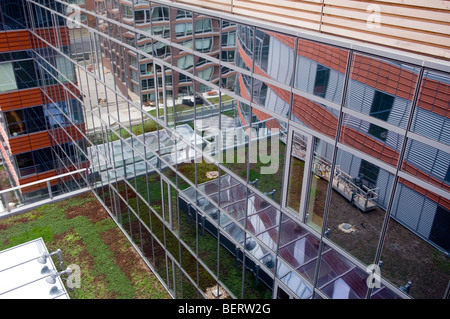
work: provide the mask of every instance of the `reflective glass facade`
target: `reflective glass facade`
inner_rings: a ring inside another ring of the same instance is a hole
[[[166,287],[175,298],[208,298],[215,296],[237,298],[441,298],[446,294],[450,276],[448,255],[450,222],[450,141],[449,137],[450,65],[443,61],[425,62],[418,57],[399,52],[380,54],[362,46],[356,49],[347,42],[277,31],[263,24],[252,25],[234,17],[163,1],[132,0],[61,1],[27,0],[27,9],[32,16],[30,30],[39,41],[45,41],[48,34],[42,28],[51,17],[56,41],[47,48],[34,50],[40,68],[47,70],[48,79],[65,87],[73,100],[81,105],[86,128],[86,147],[73,146],[88,157],[94,192]]]
[[[89,164],[85,155],[86,147],[83,136],[84,128],[84,121],[81,104],[72,94],[78,96],[73,65],[67,62],[59,52],[66,50],[68,38],[61,36],[67,29],[64,18],[53,15],[31,13],[25,1],[0,1],[0,125],[1,156],[12,186],[21,187],[13,197],[2,193],[2,209],[6,206],[10,210],[9,204],[20,205],[78,189],[88,185],[79,174],[68,178],[57,178],[48,183],[35,184],[29,187],[22,187],[24,185],[69,172],[87,168]],[[62,13],[62,6],[52,1],[52,8]],[[38,35],[30,32],[33,24]],[[53,48],[58,45],[58,50]]]

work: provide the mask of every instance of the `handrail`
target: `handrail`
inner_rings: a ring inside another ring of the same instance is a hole
[[[43,183],[56,179],[64,177],[83,172],[88,170],[88,168],[84,168],[78,170],[51,177],[37,181],[33,182],[23,185],[21,185],[4,190],[2,190],[0,191],[0,195],[1,195],[5,193],[17,190],[19,190],[22,188],[28,187],[39,184]]]

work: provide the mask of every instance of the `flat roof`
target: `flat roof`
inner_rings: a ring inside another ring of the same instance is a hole
[[[23,244],[1,251],[0,252],[0,299],[70,299],[61,278],[57,276],[54,285],[46,281],[52,272],[58,272],[50,256],[43,265],[37,259],[45,253],[49,253],[42,237]]]

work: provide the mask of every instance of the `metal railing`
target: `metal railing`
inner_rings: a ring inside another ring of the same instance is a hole
[[[7,212],[9,213],[13,211],[15,207],[19,207],[24,205],[23,201],[22,201],[18,195],[18,192],[25,188],[31,188],[44,183],[47,185],[48,199],[53,199],[56,195],[52,188],[51,182],[58,179],[62,179],[61,184],[68,182],[70,182],[70,177],[76,174],[86,174],[86,181],[88,181],[88,168],[84,168],[78,170],[66,173],[43,179],[33,182],[3,190],[0,191],[0,214]],[[14,203],[8,198],[8,193],[14,193],[14,198],[15,196],[20,204],[16,206],[10,204]],[[39,201],[45,199],[47,199],[45,195],[42,195],[37,197],[35,201],[28,201],[27,204]],[[73,191],[72,189],[67,192]],[[82,189],[81,185],[79,188]]]

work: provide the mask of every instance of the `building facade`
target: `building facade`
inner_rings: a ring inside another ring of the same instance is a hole
[[[60,44],[60,48],[68,46],[67,28],[63,19],[53,20],[41,17],[32,21],[24,1],[6,1],[0,1],[1,11],[1,65],[0,114],[1,120],[0,133],[2,157],[12,185],[17,187],[89,166],[87,158],[79,155],[78,147],[82,149],[86,147],[83,137],[85,130],[81,104],[70,95],[77,95],[76,81],[73,68],[56,52],[51,49],[52,45]],[[79,175],[66,179],[55,179],[48,185],[44,183],[22,188],[17,194],[18,203],[22,203],[48,196],[48,187],[52,188],[52,193],[56,195],[73,189],[82,182]],[[30,32],[31,25],[35,25],[40,35]],[[56,38],[55,28],[60,37]]]
[[[89,161],[93,191],[167,289],[176,298],[400,298],[448,298],[450,235],[450,155],[450,65],[445,58],[448,50],[438,31],[428,46],[417,42],[411,51],[392,49],[394,34],[385,42],[365,44],[324,28],[331,17],[324,14],[319,33],[309,31],[306,12],[296,20],[264,21],[271,13],[255,4],[255,19],[246,17],[243,1],[216,1],[216,11],[210,1],[192,1],[96,0],[89,1],[27,0],[25,8],[31,16],[29,31],[38,41],[46,41],[43,26],[50,28],[58,41],[48,42],[48,48],[33,48],[34,60],[44,69],[57,55],[64,66],[52,68],[57,85],[62,85],[73,105],[81,105],[86,130],[78,130],[86,144],[74,143],[73,147]],[[433,17],[449,16],[449,10],[435,2]],[[272,18],[284,13],[280,7],[272,12]],[[311,1],[293,1],[298,7]],[[73,127],[78,120],[66,116]],[[389,23],[397,21],[391,11]],[[346,1],[357,7],[360,1]],[[412,5],[407,8],[426,12]]]

